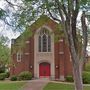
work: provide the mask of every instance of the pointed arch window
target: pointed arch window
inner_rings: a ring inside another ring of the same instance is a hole
[[[39,52],[41,52],[41,48],[42,44],[41,40],[41,36],[39,36],[38,43],[39,48],[38,46],[39,50]]]
[[[44,29],[40,31],[38,40],[39,52],[51,52],[51,37],[48,30]]]
[[[49,34],[48,39],[48,52],[52,51],[51,50],[51,36]]]
[[[41,51],[46,52],[47,52],[47,36],[44,34],[42,37],[42,47],[43,45],[42,49],[44,50]]]

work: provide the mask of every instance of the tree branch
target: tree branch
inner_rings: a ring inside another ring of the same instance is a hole
[[[50,1],[46,0],[46,8],[48,12],[52,19],[57,20],[55,21],[61,22],[58,18],[54,17],[50,11],[50,10],[49,6],[48,8],[49,2]]]
[[[62,10],[62,6],[60,2],[58,1],[60,0],[55,0],[55,1],[57,4],[59,13],[61,17],[63,23],[65,21],[64,17],[63,13],[64,14]]]
[[[16,8],[14,6],[25,9],[23,7],[12,3],[7,0],[5,0],[11,7],[15,9]]]
[[[74,11],[73,10],[74,17],[78,18],[77,17],[79,11],[80,3],[80,1],[78,0],[74,1],[77,2],[75,4],[76,6],[74,7],[76,7]]]
[[[83,44],[82,49],[82,55],[83,53],[82,57],[84,57],[81,59],[85,60],[86,58],[86,53],[87,41],[88,34],[87,33],[87,28],[85,20],[85,12],[83,12],[82,15],[81,19],[82,27],[83,38],[83,42],[82,46]]]
[[[65,38],[67,42],[68,46],[70,46],[70,41],[69,43],[70,39],[69,41],[69,35],[68,31],[69,29],[68,22],[69,21],[65,20],[63,13],[66,14],[66,20],[68,17],[64,6],[63,8],[61,4],[59,1],[60,0],[55,0],[57,4],[59,13],[62,19],[62,24],[65,36]]]
[[[60,20],[53,16],[49,9],[49,7],[47,10],[52,18],[57,21],[62,22]]]

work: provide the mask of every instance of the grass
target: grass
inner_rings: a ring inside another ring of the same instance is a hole
[[[2,82],[4,81],[0,82],[0,90],[21,90],[21,89],[24,85],[26,82],[18,82],[16,81],[17,82],[12,81],[14,82],[8,81],[10,82]]]
[[[72,84],[68,84],[56,83],[48,83],[44,88],[43,90],[74,90],[74,86]],[[86,86],[85,85],[84,90],[90,90],[90,86]]]

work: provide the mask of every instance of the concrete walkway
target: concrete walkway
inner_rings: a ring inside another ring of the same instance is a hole
[[[44,86],[49,82],[49,80],[45,80],[44,78],[44,80],[42,79],[40,80],[32,80],[30,81],[25,85],[23,90],[43,90]]]

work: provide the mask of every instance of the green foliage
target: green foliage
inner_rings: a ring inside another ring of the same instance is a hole
[[[7,45],[8,38],[3,36],[0,36],[0,65],[1,67],[7,64],[9,64],[10,60],[10,49]]]
[[[84,85],[85,84],[90,84],[90,72],[84,71],[82,75]],[[70,75],[66,77],[66,81],[69,82],[73,82],[74,81],[72,76]]]
[[[4,73],[5,71],[5,66],[1,64],[0,65],[0,73]]]
[[[0,64],[8,64],[10,61],[10,49],[6,46],[2,46],[4,45],[0,46]]]
[[[3,36],[0,36],[0,73],[5,73],[6,68],[9,68],[7,67],[5,66],[8,65],[10,62],[10,48],[8,48],[7,44],[8,38]],[[3,75],[2,74],[1,78],[4,79]]]
[[[40,18],[39,18],[34,22],[35,23],[30,26],[30,30],[37,29],[43,25],[45,25],[45,24],[50,22],[51,21],[50,18],[45,15],[41,15]]]
[[[85,66],[85,71],[86,71],[90,72],[90,63],[86,63]]]
[[[0,9],[0,18],[1,20],[4,15],[5,15],[5,11],[2,9]]]
[[[48,12],[47,8],[49,8],[52,13],[52,15],[56,16],[56,17],[60,18],[59,15],[59,14],[56,2],[53,0],[54,1],[50,0],[21,0],[21,2],[19,2],[17,1],[19,0],[15,1],[15,3],[17,7],[16,11],[15,9],[12,8],[12,10],[11,7],[15,7],[14,6],[12,2],[13,1],[9,1],[9,5],[8,3],[7,7],[10,7],[10,9],[10,10],[6,8],[5,10],[2,9],[0,9],[0,16],[3,16],[5,13],[6,10],[7,14],[6,17],[10,18],[10,24],[11,26],[13,22],[14,25],[12,25],[16,27],[17,30],[17,27],[21,27],[18,29],[25,29],[26,26],[32,24],[29,22],[36,20],[38,16],[42,15],[43,13],[47,14],[45,13]],[[80,3],[78,7],[79,9],[80,7],[83,8],[90,6],[90,0],[80,0]],[[70,2],[70,0],[63,0],[59,0],[59,1],[62,7],[64,5],[67,10],[68,6],[70,7],[74,8],[72,6],[74,5],[75,6],[74,4],[72,5],[68,5],[68,2],[69,1]],[[6,21],[5,18],[4,21]],[[22,1],[22,5],[21,3]],[[72,3],[69,3],[70,4]],[[14,10],[14,13],[13,11]],[[12,15],[11,13],[12,12]],[[24,28],[21,28],[22,27]]]
[[[16,77],[15,75],[11,77],[10,80],[13,81],[17,81],[17,75]]]
[[[67,77],[65,78],[67,82],[73,82],[74,81],[72,76],[71,75],[67,75],[69,76],[65,76]]]
[[[83,83],[88,84],[90,84],[90,72],[88,72],[84,71],[83,74],[82,78],[83,76]]]
[[[5,80],[5,75],[7,74],[3,73],[0,73],[0,80]]]
[[[0,80],[5,80],[6,77],[7,79],[10,75],[9,72],[3,72],[5,73],[0,73]]]
[[[10,72],[5,72],[5,77],[8,78],[9,78],[10,74]]]
[[[88,5],[90,5],[90,0],[81,0],[80,4],[83,6],[87,4]]]
[[[32,73],[28,71],[23,71],[25,72],[21,72],[18,76],[18,79],[21,80],[31,80],[32,78]]]

